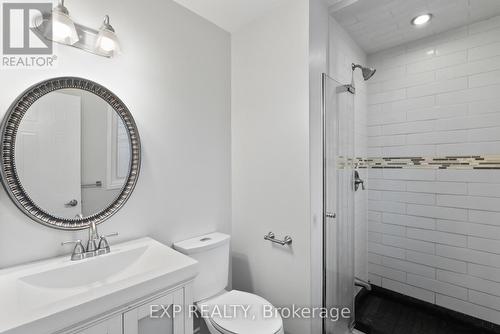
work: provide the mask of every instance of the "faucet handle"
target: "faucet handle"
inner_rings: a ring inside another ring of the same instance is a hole
[[[61,245],[62,246],[69,244],[75,244],[71,257],[71,259],[72,261],[84,259],[85,257],[85,249],[83,245],[81,240],[73,240],[75,241],[70,241],[62,242]]]
[[[61,242],[61,246],[76,244],[80,244],[83,242],[79,239],[77,240],[65,241]]]
[[[70,244],[75,244],[75,248],[76,247],[80,245],[82,245],[82,241],[80,240],[72,240],[74,241],[69,241],[61,242],[61,246],[62,246]]]
[[[110,248],[107,238],[112,237],[114,237],[120,235],[116,232],[109,234],[100,237],[98,248],[97,253],[98,251],[98,255],[101,255],[110,253]]]

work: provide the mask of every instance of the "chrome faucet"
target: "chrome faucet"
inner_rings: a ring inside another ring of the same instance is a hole
[[[69,241],[61,243],[60,245],[75,244],[71,257],[71,261],[75,261],[93,257],[110,253],[110,247],[107,238],[111,237],[118,236],[118,233],[112,233],[107,235],[101,236],[98,233],[96,223],[92,222],[89,227],[89,235],[86,248],[83,245],[81,240]]]
[[[95,223],[96,222],[92,222],[89,227],[88,240],[86,249],[86,253],[88,253],[87,257],[91,257],[98,254],[95,253],[98,249],[97,241],[99,238],[99,236],[97,231],[97,227]]]

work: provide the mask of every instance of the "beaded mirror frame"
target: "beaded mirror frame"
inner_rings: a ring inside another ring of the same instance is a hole
[[[86,79],[75,77],[60,77],[43,81],[29,88],[16,99],[10,107],[0,127],[0,175],[3,186],[11,199],[21,211],[34,221],[49,227],[62,230],[80,230],[88,228],[92,223],[99,224],[105,221],[118,212],[125,204],[130,197],[137,183],[139,177],[141,164],[141,144],[138,130],[132,115],[123,102],[108,89],[97,83]],[[15,161],[15,149],[17,132],[23,118],[28,110],[38,99],[47,94],[62,89],[78,89],[93,93],[108,103],[120,117],[127,131],[131,148],[129,172],[119,195],[110,205],[101,211],[88,217],[69,219],[57,217],[37,206],[24,189],[17,172]]]

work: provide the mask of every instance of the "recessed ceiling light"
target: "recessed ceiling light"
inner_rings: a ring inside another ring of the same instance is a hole
[[[411,23],[416,26],[421,26],[429,22],[432,18],[432,14],[424,14],[416,17],[411,20]]]

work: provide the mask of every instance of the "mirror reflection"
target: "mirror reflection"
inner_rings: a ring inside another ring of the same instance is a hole
[[[90,92],[74,89],[62,89],[47,94],[37,100],[28,110],[20,124],[16,138],[15,157],[16,168],[21,184],[28,195],[39,208],[50,214],[59,218],[69,219],[87,217],[97,214],[111,205],[120,194],[129,174],[131,146],[126,128],[120,117],[107,102]]]

